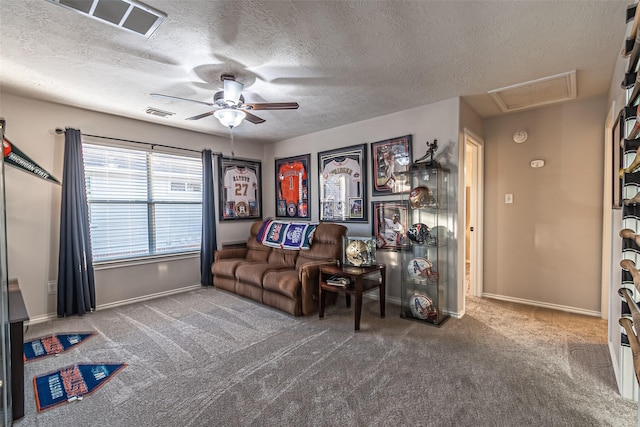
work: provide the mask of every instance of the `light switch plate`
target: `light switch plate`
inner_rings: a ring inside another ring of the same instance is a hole
[[[513,202],[513,194],[505,194],[505,204],[512,204]]]

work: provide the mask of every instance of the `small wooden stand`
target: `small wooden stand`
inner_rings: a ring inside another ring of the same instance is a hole
[[[335,266],[320,266],[319,283],[320,300],[319,307],[319,318],[323,318],[325,308],[327,292],[342,293],[346,294],[347,307],[350,307],[350,299],[351,295],[355,295],[355,330],[359,332],[362,307],[362,297],[363,293],[375,288],[379,288],[379,294],[381,318],[385,317],[386,269],[385,264],[377,264],[372,266],[360,267],[345,266],[341,267]],[[349,279],[350,285],[345,286],[339,286],[328,284],[326,281],[329,276],[337,276]],[[364,277],[375,272],[380,272],[380,280]]]

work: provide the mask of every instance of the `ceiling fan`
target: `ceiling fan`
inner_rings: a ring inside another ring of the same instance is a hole
[[[243,119],[255,124],[259,124],[265,122],[265,120],[249,112],[252,110],[279,110],[298,109],[300,105],[296,102],[266,103],[246,103],[241,93],[245,85],[236,81],[234,76],[230,74],[224,74],[220,77],[223,84],[223,90],[215,93],[213,99],[213,103],[155,93],[151,93],[151,96],[203,104],[212,107],[219,107],[215,110],[209,111],[205,113],[186,118],[186,120],[198,120],[213,115],[225,126],[232,128],[240,124]]]

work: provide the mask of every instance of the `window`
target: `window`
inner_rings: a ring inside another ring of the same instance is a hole
[[[91,237],[94,262],[135,257],[200,250],[202,215],[202,162],[200,158],[83,143],[83,148]]]

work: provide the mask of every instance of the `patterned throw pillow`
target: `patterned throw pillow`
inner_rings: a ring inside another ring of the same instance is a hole
[[[297,223],[269,219],[265,220],[258,233],[255,239],[261,244],[272,247],[277,248],[299,250],[306,250],[310,249],[317,224],[303,223]]]

